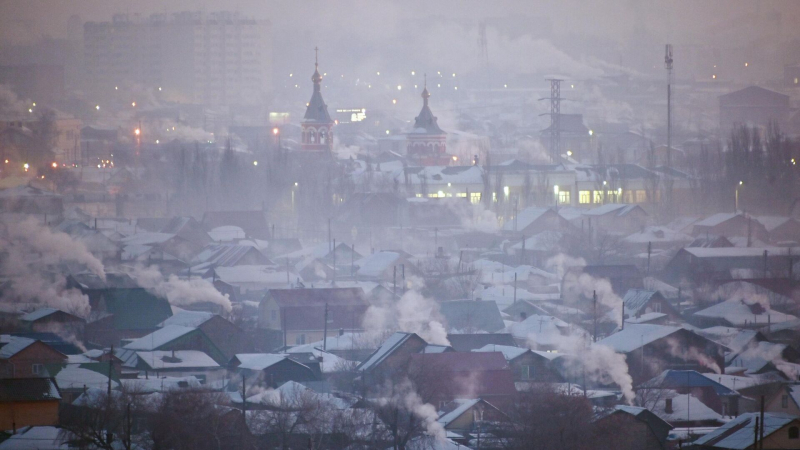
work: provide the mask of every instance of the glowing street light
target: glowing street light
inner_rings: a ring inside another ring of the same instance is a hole
[[[379,76],[380,76],[380,72],[378,71],[375,73]]]
[[[136,136],[140,136],[141,132],[140,128],[136,128],[134,131],[134,133]]]
[[[397,102],[396,98],[395,100],[394,98],[392,101],[393,104],[396,104]]]
[[[567,151],[567,156],[572,156],[573,152],[570,150]]]
[[[590,129],[589,131],[589,135],[592,136],[593,134],[593,130]]]
[[[402,90],[402,86],[400,85],[398,85],[397,88],[397,90]]]
[[[258,165],[258,161],[256,160],[257,161],[253,161],[253,165],[256,166]]]
[[[411,73],[412,77],[413,76],[415,75],[415,71],[412,70]]]
[[[161,91],[162,91],[162,87],[158,87],[158,90]]]
[[[274,127],[272,131],[273,135],[278,135],[280,131],[278,127]]]
[[[95,107],[96,110],[99,110],[100,108],[99,104],[98,106],[97,104]]]
[[[452,159],[454,162],[459,160],[458,159],[458,158],[455,154],[453,157],[452,155]]]
[[[136,107],[136,103],[135,101],[131,103],[131,105],[132,107]]]
[[[24,163],[23,166],[25,172],[27,172],[28,171],[30,167],[28,163]]]
[[[51,165],[52,168],[57,168],[58,166],[57,162],[52,162]]]
[[[607,181],[605,179],[603,182],[603,186],[606,186],[607,185]]]

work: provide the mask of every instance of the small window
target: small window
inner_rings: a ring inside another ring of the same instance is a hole
[[[786,408],[788,408],[788,395],[783,395],[781,399],[781,407],[785,409]]]
[[[791,439],[796,439],[800,438],[800,430],[797,426],[793,426],[788,429],[788,438]]]
[[[661,313],[661,303],[657,301],[653,303],[652,308],[653,306],[653,311],[657,313]]]
[[[37,375],[39,375],[43,373],[44,372],[42,364],[32,364],[32,374]]]
[[[589,191],[579,191],[579,203],[582,204],[589,204],[591,200],[590,201],[590,196],[591,192]]]
[[[305,334],[299,334],[295,339],[295,344],[298,345],[304,345],[306,342],[306,338]]]
[[[560,191],[558,192],[559,200],[559,204],[570,204],[570,191]]]

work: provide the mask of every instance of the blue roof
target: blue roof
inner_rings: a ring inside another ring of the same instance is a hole
[[[694,370],[665,370],[662,374],[642,384],[642,387],[646,387],[660,389],[672,389],[702,387],[709,387],[713,388],[716,394],[722,396],[738,396],[739,393],[719,383],[714,381]]]

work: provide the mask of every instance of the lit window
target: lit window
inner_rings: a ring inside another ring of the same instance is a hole
[[[593,190],[593,203],[600,204],[598,203],[603,203],[603,191],[599,191],[595,190],[594,192]]]
[[[559,191],[558,194],[559,204],[570,204],[570,191]]]
[[[457,197],[462,198],[466,198],[467,196],[467,194],[465,193],[457,193]]]
[[[643,203],[647,202],[647,194],[645,190],[637,190],[636,193],[636,203]]]
[[[591,192],[589,191],[579,191],[579,203],[582,204],[589,204],[591,201]]]
[[[800,78],[796,77],[794,79],[794,84],[800,84]]]
[[[481,193],[470,193],[470,202],[474,204],[476,204],[480,203],[481,199]]]

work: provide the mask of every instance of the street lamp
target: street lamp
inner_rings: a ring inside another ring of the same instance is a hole
[[[743,185],[743,181],[740,180],[738,184],[735,189],[735,213],[738,213],[739,209],[739,190]]]

